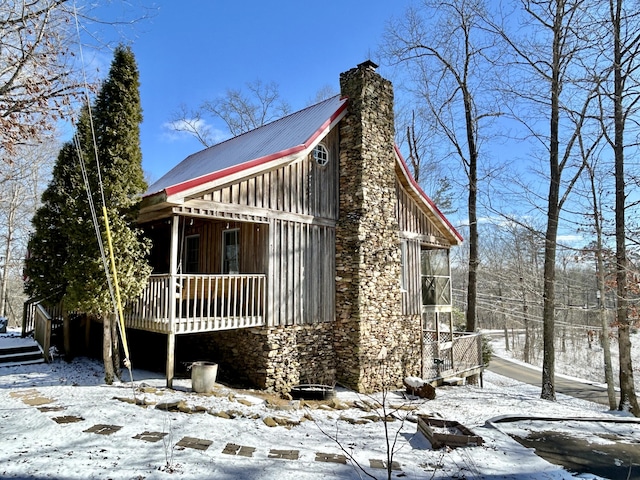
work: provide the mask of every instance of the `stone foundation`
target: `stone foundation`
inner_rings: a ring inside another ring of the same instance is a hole
[[[183,336],[178,337],[178,358],[192,357],[191,361],[200,360],[214,361],[219,364],[221,377],[242,379],[257,388],[278,392],[288,392],[292,387],[301,383],[315,383],[332,384],[335,379],[335,359],[332,342],[333,325],[328,322],[310,325],[257,328]]]

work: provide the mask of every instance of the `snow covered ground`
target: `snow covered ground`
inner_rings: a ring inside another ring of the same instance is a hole
[[[603,349],[597,340],[589,343],[587,335],[578,330],[578,334],[573,334],[565,344],[565,349],[560,345],[556,345],[556,374],[562,374],[574,378],[601,384],[605,383]],[[510,335],[510,350],[506,352],[503,332],[490,332],[492,350],[498,356],[516,361],[521,361],[524,341],[524,335],[521,333],[515,336]],[[632,348],[631,352],[636,392],[640,392],[640,331],[631,335]],[[617,339],[614,335],[611,339],[611,358],[615,385],[618,386],[619,356]],[[542,367],[542,345],[538,343],[533,346],[531,360],[533,366]]]
[[[113,479],[272,479],[284,480],[386,478],[386,471],[376,467],[386,460],[385,424],[379,420],[383,412],[375,403],[383,400],[338,388],[336,399],[327,404],[284,401],[255,391],[237,391],[217,384],[214,394],[193,394],[190,380],[176,380],[173,391],[164,388],[165,381],[159,374],[134,370],[134,382],[105,386],[100,362],[78,358],[69,364],[59,359],[50,364],[0,368],[0,478]],[[396,420],[385,423],[392,442],[397,435],[393,458],[400,470],[393,471],[393,478],[428,479],[434,478],[483,479],[563,479],[576,478],[562,468],[549,464],[486,422],[501,415],[611,418],[614,414],[596,404],[562,396],[555,403],[539,400],[539,389],[486,372],[483,386],[439,387],[435,401],[407,398],[400,392],[388,392],[385,413],[393,412]],[[417,429],[415,419],[421,413],[459,422],[484,439],[483,446],[434,450]],[[580,478],[598,478],[585,474]]]

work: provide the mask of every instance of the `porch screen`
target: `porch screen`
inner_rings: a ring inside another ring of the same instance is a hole
[[[239,229],[233,229],[223,231],[223,274],[235,274],[239,273]]]
[[[422,304],[432,306],[451,304],[451,290],[449,260],[449,251],[446,249],[423,249],[421,252],[421,268],[422,290]]]

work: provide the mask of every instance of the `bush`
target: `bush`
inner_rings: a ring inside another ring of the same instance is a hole
[[[488,366],[491,360],[493,354],[493,350],[490,343],[490,338],[486,335],[482,335],[482,358],[483,364],[486,368]]]

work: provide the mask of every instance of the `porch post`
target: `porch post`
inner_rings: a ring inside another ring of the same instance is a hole
[[[172,388],[172,384],[174,375],[174,370],[175,360],[174,356],[175,352],[175,334],[172,332],[170,332],[167,337],[167,349],[166,372],[166,382],[167,388]]]
[[[168,388],[172,388],[172,384],[174,375],[175,361],[175,337],[174,328],[176,312],[176,304],[175,297],[177,278],[176,279],[178,264],[179,228],[179,215],[172,215],[172,222],[170,252],[170,280],[169,284],[171,299],[169,309],[169,332],[167,338],[166,376],[166,383]]]
[[[172,218],[171,241],[170,246],[170,274],[173,276],[177,274],[178,258],[179,234],[179,215],[173,215]]]

